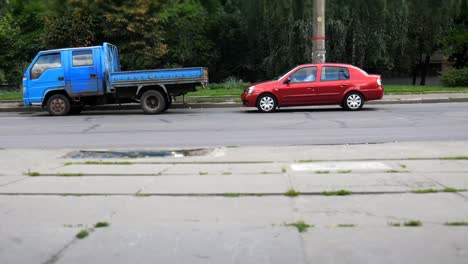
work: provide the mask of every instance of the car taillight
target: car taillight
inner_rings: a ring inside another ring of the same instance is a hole
[[[380,87],[382,85],[382,81],[380,77],[378,78],[377,79],[377,83]]]

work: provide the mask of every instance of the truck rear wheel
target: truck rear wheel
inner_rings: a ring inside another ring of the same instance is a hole
[[[47,102],[47,108],[50,115],[55,116],[63,116],[68,114],[70,110],[71,106],[70,101],[65,95],[59,94],[55,94],[50,97]]]
[[[156,90],[147,90],[142,96],[140,100],[140,103],[143,111],[147,114],[158,114],[164,111],[166,108],[167,103],[165,98],[161,92]]]

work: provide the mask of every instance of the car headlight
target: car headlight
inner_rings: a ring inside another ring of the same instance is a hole
[[[246,93],[249,94],[253,93],[255,89],[255,86],[252,86],[248,88]]]

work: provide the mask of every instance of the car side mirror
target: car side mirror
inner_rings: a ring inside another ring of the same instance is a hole
[[[291,80],[289,76],[283,83],[284,84],[290,84],[291,82]]]

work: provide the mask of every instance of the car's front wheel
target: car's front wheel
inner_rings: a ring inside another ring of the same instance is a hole
[[[362,109],[362,108],[364,104],[364,100],[363,96],[359,93],[355,92],[351,92],[345,96],[343,103],[343,107],[347,110],[352,111],[356,111]]]
[[[260,112],[264,112],[266,113],[275,111],[278,106],[278,104],[276,99],[274,96],[267,94],[261,96],[260,97],[257,102],[257,108],[258,108]]]

